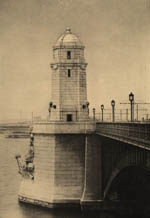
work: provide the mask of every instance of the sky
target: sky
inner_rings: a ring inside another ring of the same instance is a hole
[[[150,25],[150,0],[52,0],[0,0],[0,120],[10,119],[22,117],[30,117],[33,111],[35,115],[48,113],[48,104],[50,100],[50,64],[52,61],[52,47],[55,43],[58,37],[65,31],[66,27],[70,27],[73,33],[77,35],[86,47],[85,52],[85,57],[88,64],[87,69],[87,84],[88,98],[91,110],[95,106],[97,113],[100,109],[100,105],[104,104],[106,108],[111,108],[110,103],[113,98],[116,102],[116,107],[120,108],[120,102],[128,102],[128,96],[131,91],[135,94],[135,101],[140,102],[150,102]]]

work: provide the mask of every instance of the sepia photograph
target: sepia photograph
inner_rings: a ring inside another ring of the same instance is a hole
[[[0,218],[146,218],[150,218],[150,0],[0,0]]]

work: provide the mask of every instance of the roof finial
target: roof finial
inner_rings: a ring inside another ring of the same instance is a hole
[[[66,29],[66,33],[71,33],[71,31],[70,27],[67,27]]]

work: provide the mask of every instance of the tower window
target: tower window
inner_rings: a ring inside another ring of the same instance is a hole
[[[73,121],[72,120],[72,114],[67,114],[67,122]]]
[[[68,77],[71,77],[71,71],[72,70],[68,69]]]
[[[67,59],[71,59],[71,51],[67,51]]]

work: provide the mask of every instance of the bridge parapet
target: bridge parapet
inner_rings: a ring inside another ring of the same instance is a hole
[[[111,123],[97,122],[96,125],[96,132],[99,136],[100,135],[111,138],[121,141],[131,144],[136,145],[134,146],[142,147],[146,149],[150,150],[150,124],[146,123]]]
[[[33,130],[31,131],[35,134],[86,134],[95,132],[95,123],[93,122],[62,122],[56,121],[58,122],[54,122],[50,121],[52,122],[39,122],[33,123],[32,128]]]

